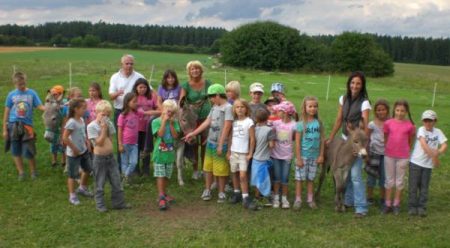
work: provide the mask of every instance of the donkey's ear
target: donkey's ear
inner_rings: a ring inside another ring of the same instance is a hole
[[[350,134],[353,130],[354,132],[355,127],[353,126],[351,122],[347,122],[346,125],[346,129]]]
[[[185,104],[186,100],[186,98],[187,97],[183,96],[180,101],[180,108],[183,108]]]
[[[364,122],[362,118],[359,122],[359,129],[364,130]]]

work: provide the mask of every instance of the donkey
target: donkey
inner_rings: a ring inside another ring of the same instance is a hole
[[[184,97],[180,102],[180,109],[178,112],[178,118],[182,132],[185,134],[189,133],[195,130],[197,123],[198,116],[190,106],[186,102]],[[182,139],[178,143],[176,151],[176,163],[178,175],[177,176],[179,185],[182,186],[184,185],[183,174],[183,168],[185,167],[185,163],[184,158],[186,157],[192,161],[194,158],[194,154],[190,151],[193,149],[187,149],[186,143]],[[194,144],[187,144],[190,145],[196,145]]]
[[[321,187],[324,180],[326,172],[332,170],[335,187],[335,210],[338,212],[345,212],[345,207],[343,203],[345,190],[345,186],[348,179],[349,170],[355,161],[357,157],[363,157],[367,156],[366,146],[368,141],[367,136],[363,130],[359,128],[348,128],[349,134],[346,141],[340,137],[335,138],[329,143],[325,153],[325,162],[320,175],[318,187],[315,193],[315,198],[319,200]]]
[[[45,99],[45,110],[42,116],[44,121],[45,130],[44,137],[45,140],[51,143],[55,141],[58,137],[63,120],[62,111],[63,96],[62,95],[57,99],[48,91],[47,95]]]

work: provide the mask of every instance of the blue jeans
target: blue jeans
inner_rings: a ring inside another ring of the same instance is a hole
[[[380,176],[378,179],[373,176],[369,174],[367,174],[367,186],[373,188],[377,185],[377,179],[378,181],[378,185],[380,188],[384,188],[385,182],[385,177],[384,162],[384,158],[383,154],[380,158],[380,163],[378,169],[379,174]]]
[[[290,169],[291,164],[291,160],[285,160],[272,158],[274,177],[274,183],[280,183],[284,185],[288,184]]]
[[[355,161],[351,168],[349,176],[349,180],[347,182],[345,193],[345,205],[351,206],[355,206],[355,212],[364,214],[368,212],[366,196],[366,189],[364,181],[363,182],[362,171],[363,162],[362,158],[358,157]]]
[[[137,164],[138,156],[138,145],[136,144],[123,144],[124,151],[120,154],[121,158],[121,166],[122,174],[126,176],[130,176],[134,171]]]

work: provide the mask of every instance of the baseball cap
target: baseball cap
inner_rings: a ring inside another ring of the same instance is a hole
[[[267,105],[269,103],[273,103],[278,104],[280,103],[279,99],[276,98],[272,96],[271,96],[263,103]]]
[[[255,92],[259,92],[264,93],[264,89],[263,91],[264,86],[260,83],[258,82],[256,82],[250,85],[250,91],[251,93]]]
[[[64,92],[64,87],[60,85],[56,85],[52,87],[50,91],[51,94],[63,94]]]
[[[225,94],[226,94],[224,86],[223,86],[220,84],[214,84],[210,86],[209,87],[207,92],[209,96],[210,95]]]
[[[436,120],[437,118],[437,116],[436,112],[435,112],[432,110],[427,110],[423,112],[422,116],[422,120],[428,119],[432,120]]]

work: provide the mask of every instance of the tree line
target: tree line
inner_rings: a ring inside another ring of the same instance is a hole
[[[138,25],[106,23],[102,21],[95,23],[83,21],[72,21],[70,22],[52,22],[36,25],[20,25],[12,24],[0,25],[0,45],[11,45],[32,46],[36,45],[45,46],[99,47],[112,48],[125,48],[195,53],[217,53],[219,49],[219,40],[228,32],[222,28],[208,27],[149,25]],[[373,38],[377,44],[397,62],[442,65],[450,65],[450,38],[431,38],[381,35],[375,34],[366,34]],[[313,40],[325,46],[330,46],[339,35],[321,35],[317,36],[310,36]]]

